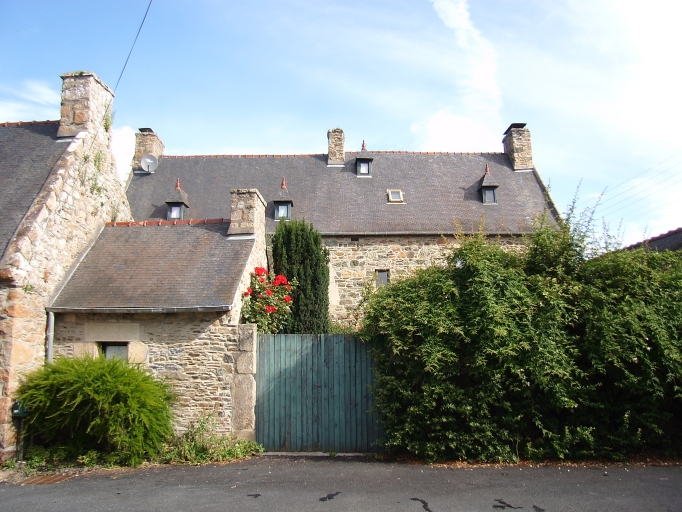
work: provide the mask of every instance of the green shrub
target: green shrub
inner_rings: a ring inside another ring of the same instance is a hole
[[[263,453],[263,447],[257,443],[248,440],[236,438],[230,435],[214,433],[217,422],[215,416],[207,416],[191,424],[185,433],[175,438],[166,447],[161,457],[162,462],[171,463],[199,464],[211,462],[220,462],[244,458],[256,454]]]
[[[382,412],[387,449],[405,450],[430,459],[461,459],[498,461],[524,458],[604,456],[618,458],[636,451],[659,450],[671,453],[682,453],[680,433],[682,411],[682,254],[641,250],[612,252],[592,259],[587,243],[567,223],[556,229],[541,224],[523,251],[506,251],[478,236],[466,239],[452,253],[445,267],[431,267],[376,291],[366,303],[361,336],[373,342],[377,363],[375,386],[377,403]]]
[[[117,358],[108,360],[103,357],[95,358],[61,358],[28,375],[18,391],[18,397],[27,408],[27,436],[34,436],[48,446],[70,446],[81,455],[91,450],[114,454],[122,464],[137,465],[146,457],[155,457],[162,446],[172,435],[170,402],[174,399],[167,386],[137,367]]]
[[[293,303],[292,308],[292,315],[285,328],[279,332],[318,334],[329,332],[329,280],[328,251],[323,243],[321,235],[312,225],[301,221],[280,222],[272,239],[273,266],[275,273],[281,274],[298,283],[298,287],[292,292]]]

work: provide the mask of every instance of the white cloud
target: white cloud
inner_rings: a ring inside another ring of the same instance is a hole
[[[48,83],[34,80],[24,80],[22,89],[15,90],[13,91],[15,96],[39,104],[52,106],[59,105],[61,101],[61,92],[51,89]]]
[[[467,0],[431,0],[434,9],[445,26],[454,31],[456,44],[461,55],[458,63],[460,71],[454,82],[453,99],[451,105],[434,113],[427,119],[413,123],[412,130],[415,135],[422,150],[476,151],[500,151],[499,136],[502,123],[499,114],[502,104],[500,89],[496,81],[497,61],[497,53],[493,45],[476,29],[471,19]]]
[[[125,126],[121,128],[112,130],[111,148],[116,164],[117,171],[122,182],[125,183],[131,170],[131,165],[135,150],[135,130],[128,126]]]
[[[441,151],[486,152],[501,152],[501,137],[499,127],[493,127],[484,121],[473,118],[452,114],[449,110],[444,109],[435,113],[425,122],[414,123],[411,128],[418,138],[419,147],[424,151]]]
[[[59,119],[59,107],[61,99],[60,93],[51,89],[48,83],[32,80],[23,80],[21,88],[0,86],[0,121],[27,121],[55,119]]]

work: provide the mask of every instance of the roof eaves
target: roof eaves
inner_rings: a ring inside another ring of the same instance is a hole
[[[169,307],[109,307],[105,308],[87,307],[46,307],[47,312],[60,313],[171,313],[194,312],[208,312],[231,311],[233,306],[232,304],[224,304],[226,305],[212,306]]]

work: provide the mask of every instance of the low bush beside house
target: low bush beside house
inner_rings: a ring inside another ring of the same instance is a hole
[[[47,446],[67,446],[72,455],[79,456],[94,451],[113,455],[113,460],[126,465],[137,465],[145,459],[158,456],[162,447],[173,435],[170,404],[175,399],[167,385],[153,377],[140,368],[117,358],[110,359],[100,358],[61,358],[28,375],[18,391],[18,397],[28,410],[26,435]]]

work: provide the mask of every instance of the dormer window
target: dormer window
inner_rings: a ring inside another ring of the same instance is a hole
[[[286,220],[290,220],[291,216],[291,210],[292,202],[275,202],[275,209],[274,216],[276,221],[282,220],[282,219]]]
[[[179,178],[177,178],[175,190],[171,196],[166,202],[167,206],[167,220],[184,220],[185,211],[189,208],[188,197],[186,193],[181,187]]]
[[[183,211],[182,205],[169,205],[169,209],[168,220],[176,219],[181,220],[182,220],[183,216]]]
[[[387,189],[388,201],[390,203],[404,203],[403,193],[402,190],[396,189],[389,189],[388,191]]]
[[[356,159],[356,173],[357,177],[371,177],[372,171],[372,164],[373,158],[369,152],[368,154],[366,147],[364,139],[363,142],[362,148]]]
[[[496,187],[482,187],[483,201],[484,204],[497,204],[497,198]]]
[[[483,204],[497,204],[498,200],[497,189],[499,185],[492,176],[490,172],[490,168],[488,164],[486,164],[484,176],[481,185],[482,200]]]

